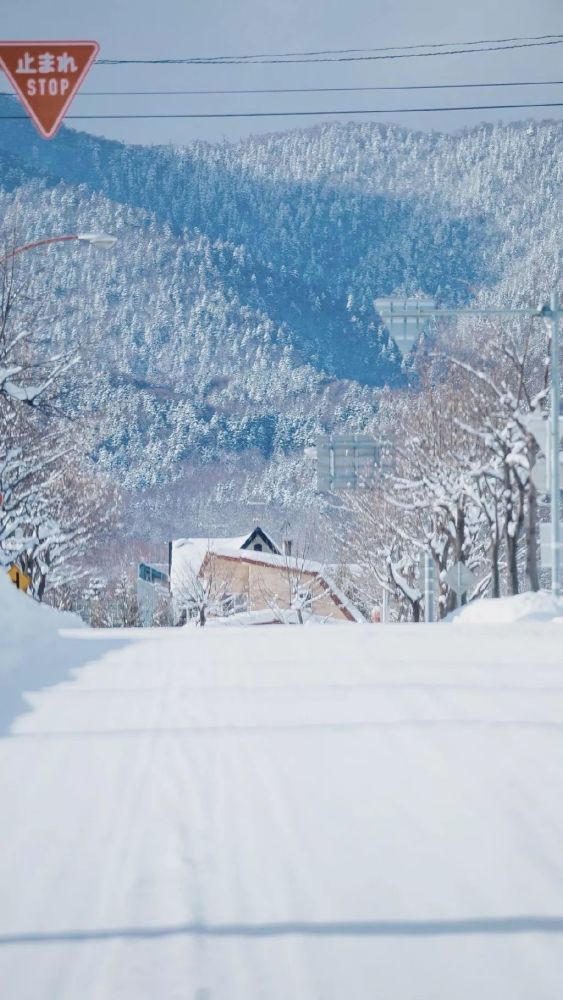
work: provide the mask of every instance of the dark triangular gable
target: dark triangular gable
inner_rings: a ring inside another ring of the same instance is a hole
[[[262,551],[272,553],[276,555],[281,555],[280,551],[270,537],[258,526],[257,526],[248,537],[241,547],[244,550],[254,550],[254,547],[257,543],[262,545]]]

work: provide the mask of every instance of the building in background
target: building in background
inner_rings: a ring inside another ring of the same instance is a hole
[[[143,625],[149,626],[155,623],[159,606],[170,602],[169,566],[165,563],[149,564],[145,562],[141,562],[138,569],[137,584],[137,595],[140,617]]]
[[[180,623],[198,617],[202,624],[209,618],[222,618],[238,615],[241,624],[298,623],[315,620],[362,622],[366,619],[336,585],[321,563],[311,560],[294,550],[291,540],[286,539],[280,548],[262,528],[258,527],[248,536],[209,539],[197,538],[178,539],[170,543],[170,585],[176,621]]]

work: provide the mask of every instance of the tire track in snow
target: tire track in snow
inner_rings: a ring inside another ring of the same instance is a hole
[[[159,731],[170,686],[171,669],[169,665],[165,673],[159,696],[155,698],[151,721],[137,747],[134,762],[126,765],[134,771],[122,785],[128,789],[128,794],[123,798],[116,824],[116,831],[111,843],[105,846],[103,862],[104,879],[98,897],[96,908],[98,926],[104,926],[111,911],[114,901],[126,898],[132,874],[137,870],[138,859],[135,851],[142,829],[140,822],[144,813],[142,807],[148,776],[153,767],[157,743],[156,736]],[[93,983],[92,1000],[106,1000],[110,996],[115,966],[119,964],[119,953],[123,948],[123,942],[115,941],[101,952],[89,956],[85,954],[83,960],[92,966],[88,980],[81,970],[77,981],[89,981]],[[77,1000],[73,985],[67,992],[68,1000]],[[112,691],[108,688],[108,699],[112,698]]]

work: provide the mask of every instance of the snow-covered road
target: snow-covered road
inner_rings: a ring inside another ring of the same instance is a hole
[[[563,988],[563,624],[512,626],[362,626],[69,633],[48,648],[54,666],[33,674],[32,694],[8,698],[0,744],[0,980],[5,1000],[428,1000],[557,1000]]]

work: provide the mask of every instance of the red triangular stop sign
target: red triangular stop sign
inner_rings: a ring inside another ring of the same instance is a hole
[[[91,41],[67,41],[63,42],[47,41],[43,42],[0,42],[0,62],[14,89],[43,137],[49,139],[55,135],[69,106],[99,52],[99,43]]]

